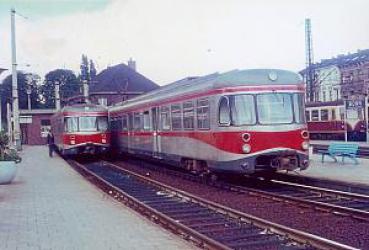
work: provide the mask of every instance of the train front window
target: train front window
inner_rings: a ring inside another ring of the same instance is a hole
[[[231,98],[231,109],[232,125],[240,126],[241,125],[246,125],[255,124],[256,122],[255,108],[254,97],[251,95],[236,95]]]
[[[256,96],[257,102],[257,107],[258,117],[260,124],[284,124],[293,122],[293,111],[292,106],[291,94],[276,94],[261,94]]]
[[[76,117],[66,117],[65,120],[65,132],[77,132],[78,130],[78,118]]]
[[[295,118],[295,122],[298,123],[305,123],[306,120],[303,111],[305,107],[304,99],[304,95],[302,94],[293,94],[293,106]]]
[[[97,127],[98,131],[107,131],[108,129],[108,118],[104,116],[99,116],[101,117],[97,117]]]
[[[80,131],[97,131],[97,128],[96,117],[82,116],[83,117],[79,117],[79,127]]]

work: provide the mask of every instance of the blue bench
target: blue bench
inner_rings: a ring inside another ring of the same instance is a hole
[[[322,162],[324,162],[324,159],[325,155],[326,155],[332,158],[337,162],[337,160],[336,156],[342,156],[342,163],[344,163],[344,158],[347,157],[351,159],[357,164],[359,163],[357,159],[356,158],[359,147],[357,144],[339,143],[333,143],[329,145],[327,150],[321,150],[317,152],[322,154]]]

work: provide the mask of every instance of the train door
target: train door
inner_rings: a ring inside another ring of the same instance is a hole
[[[159,121],[159,115],[160,115],[158,106],[151,109],[152,117],[152,124],[153,134],[152,138],[153,146],[153,157],[160,158],[161,148],[160,140]]]
[[[133,119],[133,113],[129,113],[128,116],[128,131],[127,142],[128,152],[133,152],[133,148],[134,136]]]

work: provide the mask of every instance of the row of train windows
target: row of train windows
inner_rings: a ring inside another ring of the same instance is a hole
[[[170,106],[165,106],[153,109],[150,116],[150,111],[136,112],[125,114],[121,117],[113,118],[111,120],[111,129],[114,131],[126,131],[131,130],[142,131],[149,131],[159,124],[161,130],[180,130],[184,129],[189,130],[194,130],[196,121],[197,129],[210,129],[209,101],[206,99],[196,101],[196,108],[193,101],[184,102],[183,104],[174,104]],[[160,122],[157,114],[160,115]],[[194,115],[196,110],[196,116]],[[150,122],[152,120],[154,124]]]
[[[337,116],[336,111],[335,109],[323,109],[319,110],[314,110],[308,111],[310,110],[305,111],[306,119],[308,121],[320,121],[337,120]],[[344,120],[344,113],[341,111],[344,111],[340,109],[340,119],[343,120]]]

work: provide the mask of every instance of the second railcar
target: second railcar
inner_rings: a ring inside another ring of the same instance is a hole
[[[63,155],[69,155],[74,156],[84,154],[100,154],[105,153],[109,150],[111,137],[108,125],[108,112],[107,108],[101,106],[90,104],[77,104],[79,105],[68,106],[64,107],[60,112],[58,112],[52,117],[51,122],[52,131],[54,135],[55,145],[60,153]]]

